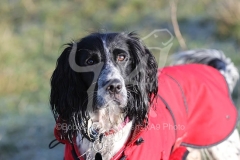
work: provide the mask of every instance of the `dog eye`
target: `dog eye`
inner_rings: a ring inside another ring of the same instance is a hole
[[[125,55],[118,55],[117,57],[117,61],[124,61],[126,57]]]
[[[86,61],[87,65],[93,65],[94,64],[94,60],[93,59],[89,59]]]

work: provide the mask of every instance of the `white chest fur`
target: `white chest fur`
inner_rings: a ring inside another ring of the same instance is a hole
[[[132,125],[132,121],[130,121],[124,128],[113,134],[111,134],[107,136],[103,136],[102,141],[101,143],[97,142],[92,142],[88,141],[85,137],[82,141],[82,137],[81,134],[78,135],[76,140],[79,151],[82,157],[83,157],[87,160],[93,160],[95,159],[95,155],[97,152],[101,153],[103,160],[109,160],[121,149],[128,139],[131,134]]]

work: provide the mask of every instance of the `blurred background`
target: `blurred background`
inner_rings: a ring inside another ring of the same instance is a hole
[[[158,48],[162,49],[170,46],[168,51],[170,54],[165,54],[153,49],[154,54],[158,57],[160,66],[164,66],[166,62],[160,63],[161,59],[164,59],[171,54],[182,50],[174,33],[169,4],[169,0],[132,0],[124,1],[107,0],[103,1],[95,0],[88,1],[80,0],[71,0],[67,1],[59,0],[43,0],[39,1],[35,0],[6,0],[0,2],[0,115],[0,160],[17,159],[41,160],[56,159],[62,159],[63,155],[63,146],[59,145],[50,151],[48,147],[49,142],[54,139],[53,133],[54,121],[49,105],[50,79],[58,57],[63,49],[63,44],[76,40],[93,32],[108,32],[112,31],[117,32],[128,32],[135,31],[143,38],[148,47]],[[179,27],[188,49],[205,48],[213,48],[223,50],[227,56],[231,57],[240,70],[240,0],[179,0],[177,7],[177,15]],[[240,107],[240,85],[238,85],[233,94],[233,98],[236,106]],[[147,36],[155,30],[165,29],[171,32],[162,32],[153,38]],[[174,36],[171,40],[171,34]]]

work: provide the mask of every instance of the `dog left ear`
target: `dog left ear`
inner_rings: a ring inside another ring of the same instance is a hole
[[[148,118],[147,114],[149,110],[149,107],[153,101],[157,94],[158,90],[157,71],[158,67],[155,58],[147,48],[141,41],[135,33],[128,33],[126,39],[127,37],[127,43],[130,55],[131,55],[131,59],[130,63],[132,70],[129,76],[128,75],[129,81],[128,88],[130,88],[129,92],[131,93],[129,98],[133,98],[129,101],[128,116],[130,119],[134,117],[135,117],[135,125],[146,126],[148,122]]]
[[[135,62],[132,64],[135,64],[134,68],[135,67],[141,68],[139,70],[140,74],[144,75],[144,77],[140,77],[145,79],[142,81],[145,85],[145,90],[148,95],[150,99],[149,100],[154,97],[157,94],[158,90],[158,83],[157,79],[158,65],[156,60],[152,53],[149,50],[141,41],[136,33],[133,32],[128,34],[129,40],[130,38],[129,45],[130,49],[134,57]],[[140,73],[143,72],[145,73]],[[142,85],[144,84],[139,84]]]
[[[146,71],[147,72],[146,79],[147,84],[146,85],[146,89],[149,93],[149,94],[153,95],[152,94],[156,95],[158,91],[158,80],[157,75],[158,69],[158,65],[155,58],[152,54],[147,47],[144,46],[145,54],[148,55],[149,55],[147,60]]]

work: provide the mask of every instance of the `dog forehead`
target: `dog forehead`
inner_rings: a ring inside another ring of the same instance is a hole
[[[105,42],[106,40],[106,47],[108,47],[108,48],[113,50],[113,49],[117,48],[122,49],[126,49],[128,48],[127,43],[127,39],[126,35],[122,33],[117,33],[119,34],[112,34],[106,35]]]
[[[77,47],[78,49],[93,50],[98,50],[103,48],[103,45],[101,37],[100,37],[96,35],[91,35],[87,36],[83,38],[78,42],[78,46]]]
[[[95,50],[104,49],[109,48],[107,49],[112,50],[115,48],[126,49],[128,48],[127,41],[127,34],[123,33],[93,33],[81,39],[78,44],[78,48],[82,49]]]

